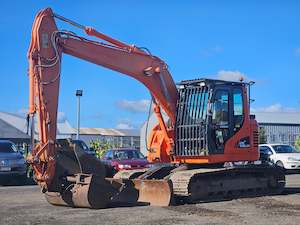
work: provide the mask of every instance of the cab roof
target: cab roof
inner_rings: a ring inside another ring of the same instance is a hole
[[[198,85],[203,82],[207,85],[229,85],[240,86],[251,85],[255,83],[253,82],[244,82],[230,81],[214,79],[202,78],[198,78],[200,79],[184,80],[177,84],[180,85]]]

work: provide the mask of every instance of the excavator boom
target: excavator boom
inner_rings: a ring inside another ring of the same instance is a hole
[[[29,64],[30,96],[29,113],[34,114],[37,110],[38,114],[39,124],[40,142],[34,155],[43,161],[47,161],[49,171],[54,168],[52,158],[55,154],[56,127],[59,87],[61,58],[63,53],[67,54],[119,72],[136,79],[145,85],[149,90],[157,106],[162,107],[174,125],[176,112],[177,92],[176,86],[167,68],[167,65],[160,59],[134,47],[122,43],[98,32],[91,28],[84,28],[88,34],[102,38],[112,43],[103,43],[88,40],[73,33],[58,30],[54,19],[55,15],[50,8],[38,12],[33,26],[31,44],[28,52]],[[48,173],[48,178],[37,177],[42,180],[51,179],[51,173]],[[40,167],[38,175],[45,174]]]
[[[177,92],[176,86],[169,72],[166,64],[159,58],[143,51],[134,46],[130,46],[98,32],[94,29],[76,24],[78,28],[83,28],[87,34],[100,38],[107,43],[92,41],[76,35],[72,32],[58,30],[55,22],[55,18],[61,19],[72,24],[76,23],[53,13],[51,9],[47,8],[38,13],[33,24],[31,41],[28,53],[29,63],[29,74],[30,90],[29,113],[32,117],[37,111],[39,134],[39,143],[33,148],[32,155],[28,159],[34,169],[37,180],[47,194],[47,199],[54,204],[63,203],[69,205],[91,207],[102,207],[113,200],[114,195],[118,195],[118,201],[128,202],[132,201],[119,199],[121,195],[128,197],[128,193],[136,192],[131,199],[146,202],[149,196],[156,195],[155,186],[159,186],[162,193],[166,193],[165,198],[151,198],[148,203],[168,205],[171,198],[171,187],[167,181],[142,181],[110,180],[104,179],[106,172],[101,163],[83,156],[79,158],[80,150],[66,146],[61,149],[56,140],[56,129],[61,62],[62,54],[67,54],[116,71],[134,78],[144,84],[150,92],[156,108],[162,107],[174,125],[176,112]],[[66,184],[57,178],[63,173],[68,174],[64,178],[64,182],[73,186],[70,200],[65,198],[66,194],[62,195],[60,189]],[[96,172],[88,169],[83,171],[81,165],[77,166],[72,164],[72,159],[80,165],[82,160],[96,168]],[[96,183],[106,191],[98,193],[94,185]],[[68,167],[62,168],[67,160],[71,161]],[[161,127],[166,129],[165,122],[161,120]],[[170,142],[171,136],[163,137]],[[69,156],[72,151],[74,156]],[[150,189],[145,187],[150,185]],[[96,203],[91,203],[97,199]]]

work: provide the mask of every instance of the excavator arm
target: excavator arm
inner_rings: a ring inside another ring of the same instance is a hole
[[[168,181],[150,181],[115,179],[104,178],[107,171],[99,161],[87,157],[76,148],[64,147],[58,144],[56,137],[58,102],[61,62],[63,53],[76,57],[132,77],[145,85],[150,92],[154,106],[154,110],[158,118],[160,142],[170,152],[173,146],[173,133],[168,131],[173,128],[175,122],[177,95],[177,89],[165,62],[149,53],[134,46],[128,45],[103,34],[90,27],[83,26],[53,13],[49,7],[37,13],[33,26],[31,42],[28,53],[29,65],[29,81],[30,85],[29,114],[33,122],[34,114],[37,113],[39,135],[39,143],[33,145],[32,155],[27,160],[33,167],[36,179],[46,196],[47,200],[53,204],[95,208],[104,207],[114,199],[119,202],[124,196],[127,202],[143,201],[158,205],[168,205],[171,198],[171,188]],[[72,32],[59,30],[56,25],[55,18],[65,21],[82,29],[89,35],[99,38],[102,42],[89,40]],[[167,126],[161,115],[161,107],[169,117],[171,123]],[[157,196],[157,189],[162,194],[153,199],[153,195]],[[132,196],[128,201],[128,196]]]
[[[160,125],[167,143],[172,144],[172,138],[167,131],[167,127],[162,119],[160,111],[160,107],[164,110],[169,117],[172,125],[174,125],[176,112],[177,92],[176,86],[168,70],[166,63],[157,57],[150,54],[136,47],[125,44],[98,32],[93,28],[80,25],[63,17],[54,14],[50,8],[38,12],[33,25],[31,44],[28,52],[29,64],[30,95],[29,112],[30,116],[37,112],[39,124],[39,136],[40,141],[34,149],[30,160],[33,164],[36,173],[37,179],[46,186],[50,183],[54,175],[55,167],[55,155],[56,127],[61,63],[62,53],[68,54],[73,56],[127,75],[143,83],[149,90],[154,102],[154,108],[157,113]],[[102,39],[106,43],[93,41],[78,36],[71,32],[58,30],[55,22],[55,18],[63,20],[85,30],[86,34]]]

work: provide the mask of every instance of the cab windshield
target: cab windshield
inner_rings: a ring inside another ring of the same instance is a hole
[[[299,153],[296,149],[291,146],[287,145],[275,145],[273,146],[272,146],[276,153]]]

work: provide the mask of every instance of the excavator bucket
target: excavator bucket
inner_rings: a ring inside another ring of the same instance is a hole
[[[61,205],[74,207],[97,208],[104,208],[112,206],[127,205],[144,205],[167,206],[171,203],[172,197],[172,185],[171,181],[160,179],[155,180],[139,179],[117,178],[110,178],[110,169],[105,166],[102,162],[94,157],[87,154],[76,144],[64,140],[59,142],[57,150],[57,155],[56,172],[52,184],[44,194],[48,202],[54,205]]]
[[[117,193],[117,189],[108,181],[99,176],[95,175],[87,174],[75,174],[75,175],[67,177],[68,186],[60,191],[58,192],[53,192],[49,191],[45,192],[45,196],[47,200],[50,204],[57,205],[74,207],[93,208],[106,208],[109,204],[113,195]]]
[[[170,205],[172,198],[172,188],[170,182],[165,180],[143,180],[137,179],[133,180],[127,179],[119,179],[107,178],[103,179],[94,175],[86,174],[77,174],[73,176],[66,178],[70,183],[69,188],[62,192],[46,192],[45,196],[48,202],[54,205],[59,205],[75,207],[94,208],[104,208],[112,206],[121,206],[141,205],[164,206]]]
[[[172,198],[172,186],[170,181],[165,180],[161,180],[127,179],[111,179],[112,182],[122,183],[124,185],[121,190],[116,196],[112,198],[112,202],[115,203],[137,205],[143,205],[162,206],[166,206],[170,205]]]
[[[172,185],[170,180],[144,180],[138,179],[133,181],[135,185],[135,188],[139,190],[139,195],[138,202],[142,202],[149,203],[154,206],[167,206],[171,204],[173,194],[172,191]]]

